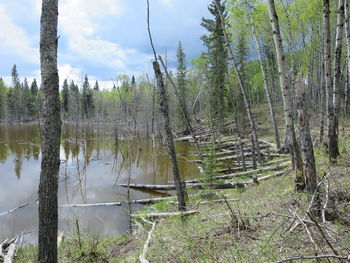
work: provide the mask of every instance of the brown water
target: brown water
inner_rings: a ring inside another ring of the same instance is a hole
[[[117,186],[127,182],[130,175],[130,183],[165,184],[172,179],[171,165],[167,156],[165,148],[158,145],[153,149],[151,141],[145,139],[135,140],[137,139],[121,140],[117,146],[110,131],[106,130],[98,132],[94,129],[86,127],[77,129],[70,125],[64,125],[62,130],[61,151],[60,157],[62,161],[59,177],[59,205],[73,204],[111,202],[128,200],[127,189]],[[0,216],[0,240],[29,230],[33,233],[26,236],[27,243],[35,243],[37,239],[37,206],[36,202],[40,171],[40,163],[41,157],[40,148],[39,129],[37,125],[19,125],[15,126],[0,126],[0,213],[6,211],[19,205],[31,202],[32,204],[7,215]],[[103,206],[84,208],[59,208],[59,231],[69,232],[77,218],[83,230],[102,235],[116,236],[129,230],[129,207],[125,205],[121,207],[109,207]],[[182,158],[178,158],[180,171],[183,178],[194,178],[198,176],[198,167]],[[130,190],[130,199],[148,198],[161,195],[161,193]],[[187,142],[177,142],[176,146],[178,154],[187,158],[192,148]],[[132,211],[140,209],[142,205],[133,205]]]

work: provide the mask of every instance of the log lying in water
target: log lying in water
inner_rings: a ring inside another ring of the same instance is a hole
[[[33,201],[33,202],[20,205],[7,211],[0,213],[0,216],[3,216],[11,213],[21,208],[23,208],[30,205],[31,204],[35,202],[37,202],[37,200]]]
[[[121,206],[122,203],[120,202],[110,202],[108,203],[98,203],[82,204],[73,204],[59,205],[59,208],[63,208],[72,207],[70,208],[77,207],[86,207],[103,206]]]
[[[172,197],[162,197],[156,198],[142,199],[134,200],[130,201],[130,203],[135,204],[152,204],[163,201],[170,200],[174,200],[175,196],[170,196]]]
[[[214,189],[229,189],[238,187],[242,186],[243,187],[245,186],[240,184],[242,183],[236,182],[229,182],[225,183],[211,183],[213,184],[205,183],[196,183],[186,184],[186,188],[189,189],[200,189],[208,187],[210,187]],[[137,184],[130,184],[130,188],[137,189],[157,190],[164,191],[168,191],[175,190],[175,186],[173,185],[157,185]],[[121,184],[118,186],[127,187],[127,184]]]
[[[263,173],[268,171],[272,171],[281,170],[286,168],[289,167],[289,164],[282,164],[280,165],[264,167],[259,169],[252,170],[236,173],[229,174],[212,177],[213,180],[229,179],[231,178],[256,174]],[[194,180],[190,180],[184,181],[187,183],[195,183],[200,182],[201,179],[192,179]],[[173,181],[170,181],[169,184],[173,184]]]
[[[199,211],[195,210],[190,210],[192,211],[176,212],[171,212],[157,213],[139,214],[132,214],[129,216],[133,217],[137,217],[152,218],[161,218],[177,216],[183,216],[194,215],[199,214]]]

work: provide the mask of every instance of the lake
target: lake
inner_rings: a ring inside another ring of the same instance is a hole
[[[126,188],[119,187],[118,184],[127,183],[130,175],[130,183],[159,184],[164,184],[173,179],[171,167],[166,148],[157,143],[156,147],[152,147],[152,141],[146,139],[120,135],[119,144],[115,143],[112,126],[104,125],[98,128],[90,126],[78,127],[66,124],[62,126],[61,150],[60,157],[61,161],[59,177],[59,205],[73,204],[115,202],[128,200],[128,193]],[[40,174],[40,165],[41,159],[39,129],[38,125],[13,125],[9,126],[0,126],[0,213],[26,203],[32,204],[0,217],[0,241],[8,237],[28,231],[33,232],[25,237],[25,243],[37,243],[38,220],[36,200]],[[83,208],[59,208],[59,231],[64,231],[66,235],[74,227],[76,218],[79,222],[80,228],[86,231],[106,236],[117,236],[129,230],[129,209],[128,204],[120,207],[114,206],[99,206]],[[176,142],[177,154],[185,158],[178,158],[180,172],[184,180],[199,177],[199,171],[197,165],[184,160],[195,150],[188,142]],[[140,199],[163,195],[166,193],[148,192],[130,190],[130,199]],[[132,205],[132,212],[141,209],[143,205]],[[134,134],[131,128],[129,134]]]

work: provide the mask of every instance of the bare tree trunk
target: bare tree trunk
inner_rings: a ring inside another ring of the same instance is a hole
[[[309,126],[309,117],[307,112],[307,108],[305,102],[305,92],[303,80],[300,75],[296,84],[296,106],[298,115],[298,119],[300,136],[301,146],[304,159],[303,166],[304,173],[306,181],[306,186],[308,191],[310,195],[313,195],[316,190],[317,186],[317,181],[316,168],[313,147]]]
[[[176,190],[179,208],[180,211],[186,211],[186,206],[185,195],[178,168],[178,166],[171,128],[170,125],[169,110],[165,87],[162,74],[160,70],[159,64],[157,60],[157,57],[152,38],[150,29],[149,14],[149,0],[147,0],[147,20],[149,37],[154,56],[153,67],[157,82],[157,86],[159,94],[160,104],[160,111],[162,115],[164,122],[164,127],[165,137],[168,149],[168,152],[171,159],[172,164],[174,181]]]
[[[249,14],[251,21],[251,25],[253,33],[254,38],[256,43],[259,57],[259,62],[263,78],[264,87],[268,102],[271,118],[274,130],[275,141],[277,146],[277,150],[281,148],[280,141],[277,124],[274,111],[273,109],[271,97],[270,92],[268,86],[268,81],[266,72],[263,61],[261,48],[260,43],[258,40],[255,27],[254,22],[250,13]]]
[[[349,89],[350,83],[350,26],[349,21],[350,17],[349,12],[349,0],[345,0],[345,34],[346,40],[347,68],[347,81],[345,91],[344,111],[345,114],[349,113],[348,112]]]
[[[43,103],[41,133],[42,155],[40,181],[38,194],[39,198],[39,223],[38,246],[38,261],[41,263],[53,263],[57,262],[57,239],[58,217],[57,203],[58,179],[60,160],[60,141],[61,127],[60,110],[59,87],[59,80],[57,66],[57,46],[58,0],[42,0],[42,7],[40,37],[40,51],[41,73],[43,96]]]
[[[305,186],[304,178],[302,170],[302,163],[300,150],[296,140],[295,132],[294,128],[293,111],[293,106],[291,96],[290,88],[288,84],[288,76],[286,68],[286,60],[283,48],[282,40],[279,27],[278,17],[275,8],[274,0],[268,0],[268,6],[270,19],[272,27],[276,54],[277,56],[277,61],[282,97],[284,108],[285,129],[286,135],[285,147],[290,151],[292,158],[293,165],[296,171],[296,185],[297,191],[303,190]]]
[[[339,0],[338,5],[337,23],[336,34],[335,52],[334,63],[334,69],[333,76],[334,80],[333,85],[333,102],[331,105],[330,111],[328,116],[329,120],[328,125],[328,146],[329,160],[334,161],[339,156],[338,137],[338,114],[340,101],[341,67],[341,56],[343,35],[344,15],[344,0]]]

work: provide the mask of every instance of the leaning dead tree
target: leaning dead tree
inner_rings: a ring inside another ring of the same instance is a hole
[[[59,85],[59,80],[57,66],[57,50],[58,40],[57,35],[58,13],[58,0],[42,0],[42,7],[40,37],[40,53],[41,73],[43,96],[43,100],[41,120],[41,143],[42,155],[40,181],[38,194],[39,198],[39,223],[38,246],[38,261],[41,263],[57,263],[57,239],[58,217],[58,202],[57,198],[58,186],[58,177],[60,161],[60,145],[61,125],[60,110]]]
[[[182,185],[178,167],[175,148],[173,140],[173,137],[170,125],[169,110],[166,92],[163,79],[163,75],[160,69],[158,61],[156,52],[154,47],[151,33],[150,29],[149,12],[149,0],[147,0],[147,21],[149,37],[154,56],[153,67],[155,75],[157,82],[157,86],[159,95],[160,105],[160,111],[162,116],[164,120],[164,127],[165,137],[169,155],[171,159],[173,174],[175,185],[179,206],[179,211],[186,211],[186,206],[184,190]]]
[[[274,41],[278,67],[280,84],[281,88],[284,109],[285,131],[285,146],[290,152],[292,158],[293,166],[296,172],[296,188],[299,192],[305,188],[305,183],[303,173],[302,163],[300,150],[296,140],[294,125],[293,114],[293,106],[286,65],[286,58],[284,52],[282,43],[282,39],[279,26],[278,17],[275,7],[274,0],[268,0],[268,7],[271,24],[273,32],[273,37]]]

